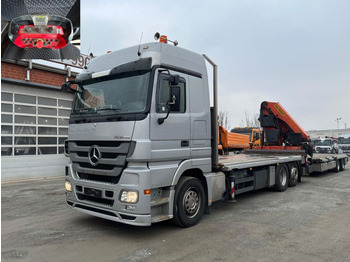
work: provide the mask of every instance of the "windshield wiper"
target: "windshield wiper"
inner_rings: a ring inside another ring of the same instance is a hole
[[[119,111],[123,109],[119,108],[118,108],[114,105],[103,105],[105,106],[97,107],[96,109],[97,111],[110,110]]]
[[[91,119],[85,118],[77,118],[79,119],[74,119],[75,123],[88,123],[92,120]]]

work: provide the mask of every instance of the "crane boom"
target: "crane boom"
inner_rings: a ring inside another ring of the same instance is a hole
[[[279,102],[271,102],[265,101],[261,103],[260,114],[260,118],[259,118],[264,135],[265,139],[265,145],[270,146],[294,146],[301,147],[303,143],[309,142],[310,138],[306,131],[304,130],[282,106]]]

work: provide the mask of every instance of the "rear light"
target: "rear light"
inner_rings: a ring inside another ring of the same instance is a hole
[[[15,18],[11,21],[10,26],[8,33],[9,37],[13,43],[19,47],[24,48],[47,48],[60,49],[64,47],[72,40],[73,34],[73,27],[71,21],[68,19],[60,16],[52,15],[26,15]]]

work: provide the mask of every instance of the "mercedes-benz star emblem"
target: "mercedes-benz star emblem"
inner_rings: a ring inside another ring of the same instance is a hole
[[[98,146],[95,145],[90,148],[88,153],[89,161],[92,166],[96,166],[101,158],[101,156],[102,156],[100,151],[98,147]]]

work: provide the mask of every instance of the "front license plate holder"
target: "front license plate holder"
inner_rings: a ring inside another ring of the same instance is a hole
[[[84,190],[84,194],[87,195],[100,198],[102,197],[102,190],[91,188],[89,188],[85,187]]]

